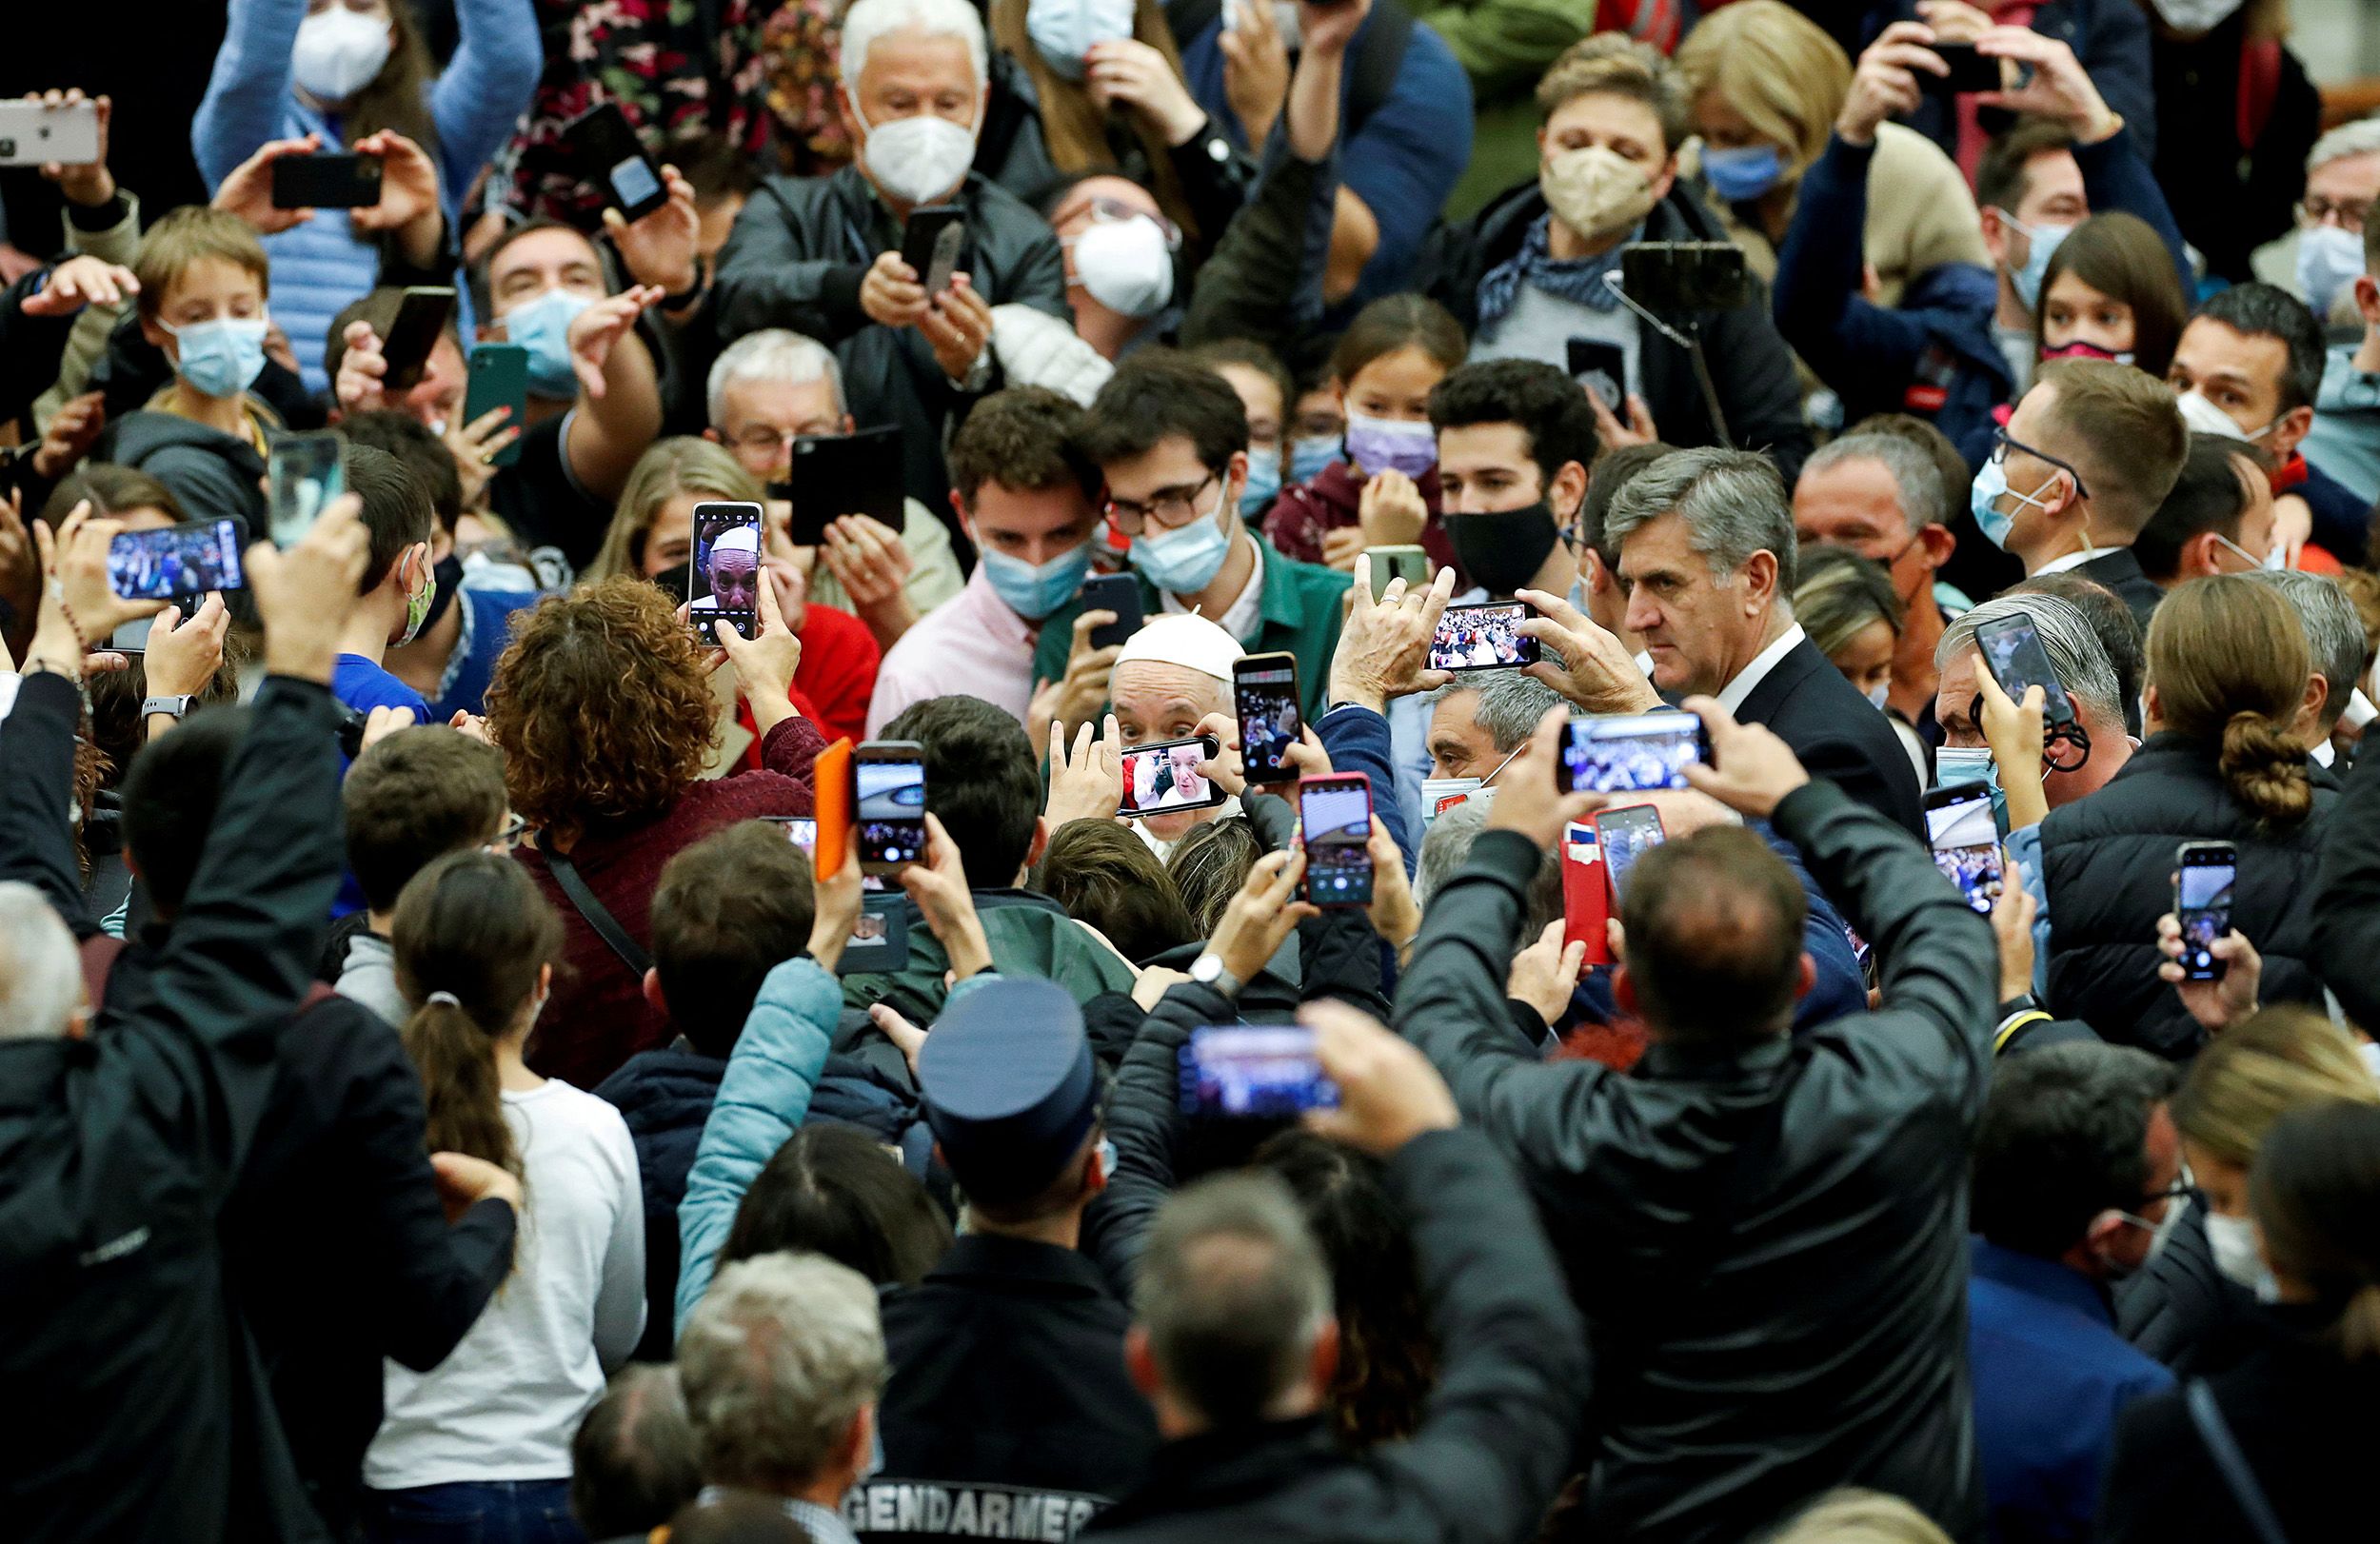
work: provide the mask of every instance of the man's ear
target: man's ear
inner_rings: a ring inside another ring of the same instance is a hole
[[[1569,462],[1558,467],[1549,490],[1549,503],[1558,524],[1568,526],[1574,522],[1584,497],[1589,479],[1588,469],[1577,462]]]
[[[648,967],[642,979],[642,994],[648,1006],[665,1019],[669,1016],[669,1010],[657,969]]]
[[[1611,980],[1611,986],[1614,1003],[1620,1011],[1633,1017],[1641,1018],[1642,1014],[1633,975],[1627,964],[1623,962],[1615,968]]]
[[[1124,1359],[1129,1377],[1144,1397],[1154,1402],[1162,1386],[1162,1379],[1154,1357],[1148,1332],[1144,1326],[1136,1323],[1128,1330],[1124,1346]]]
[[[971,544],[977,545],[980,551],[981,544],[977,537],[971,515],[960,492],[954,487],[947,495],[951,508],[963,533]]]
[[[1780,565],[1775,554],[1763,549],[1755,550],[1746,562],[1742,570],[1744,597],[1743,609],[1747,616],[1757,612],[1777,598]]]
[[[174,356],[175,348],[170,337],[157,322],[145,312],[140,312],[137,318],[140,331],[144,339],[152,346],[166,353],[170,361]]]
[[[723,442],[717,428],[706,426],[701,431],[701,438],[713,444],[722,444]]]
[[[2352,289],[2356,307],[2368,326],[2380,327],[2380,278],[2368,274],[2357,277],[2353,282]]]
[[[1815,987],[1816,980],[1816,969],[1812,956],[1804,951],[1798,958],[1794,994],[1796,1002],[1806,999]]]
[[[1988,252],[1995,264],[2007,262],[2006,254],[2009,229],[2003,212],[1996,208],[1986,205],[1978,210],[1981,234]]]
[[[1046,817],[1037,816],[1029,844],[1025,866],[1028,870],[1039,863],[1044,854],[1050,834]]]
[[[1929,523],[1916,533],[1918,549],[1923,555],[1930,569],[1937,569],[1947,563],[1955,550],[1957,538],[1947,526],[1939,523]]]
[[[2315,411],[2311,405],[2302,405],[2280,416],[2269,436],[2270,447],[2275,456],[2285,460],[2293,454],[2311,427]]]
[[[1335,1316],[1325,1319],[1319,1329],[1309,1357],[1308,1370],[1313,1391],[1318,1399],[1325,1399],[1334,1383],[1341,1351],[1341,1336],[1339,1323]]]
[[[2325,675],[2318,670],[2311,673],[2302,700],[2301,711],[2308,728],[2319,723],[2330,696],[2330,688]]]

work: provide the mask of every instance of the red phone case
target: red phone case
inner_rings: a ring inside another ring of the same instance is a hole
[[[1585,943],[1584,965],[1611,963],[1609,945],[1610,891],[1598,840],[1592,825],[1571,824],[1564,830],[1562,874],[1565,921],[1564,943],[1577,941]]]

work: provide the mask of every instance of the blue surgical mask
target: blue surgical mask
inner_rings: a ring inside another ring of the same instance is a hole
[[[179,357],[175,372],[193,389],[211,398],[231,398],[245,392],[262,371],[266,361],[265,344],[268,319],[222,318],[175,327],[159,324],[177,340]]]
[[[2009,269],[2011,279],[2020,300],[2028,311],[2038,310],[2040,292],[2052,256],[2073,228],[2073,225],[2046,224],[2029,227],[2002,209],[2001,216],[2006,223],[2026,236],[2029,242],[2028,259],[2022,267]]]
[[[2050,506],[2049,502],[2037,496],[2015,492],[2009,486],[2004,464],[1996,455],[1988,459],[1971,484],[1971,512],[1979,529],[1994,546],[2006,551],[2006,541],[2013,528],[2014,513],[2000,511],[1999,499],[2005,495],[2046,511]]]
[[[1781,152],[1775,145],[1764,144],[1730,148],[1715,148],[1705,146],[1701,152],[1701,168],[1713,190],[1726,203],[1734,204],[1758,199],[1773,189],[1782,179],[1784,168]]]
[[[1141,576],[1160,590],[1178,596],[1197,594],[1212,583],[1227,559],[1231,542],[1210,511],[1201,514],[1180,528],[1160,534],[1149,531],[1131,539],[1127,560]]]
[[[1993,812],[1998,831],[2004,838],[2008,830],[2005,793],[2001,786],[1996,763],[1989,748],[1944,745],[1934,751],[1935,787],[1940,788],[1980,783],[1989,788]]]
[[[546,398],[568,400],[577,397],[579,386],[568,342],[569,328],[578,316],[593,303],[589,297],[561,289],[548,289],[533,300],[508,311],[500,319],[507,340],[527,349],[527,381],[530,393]]]
[[[1000,600],[1020,617],[1036,622],[1047,617],[1073,597],[1081,587],[1090,563],[1091,544],[1087,541],[1037,565],[986,546],[979,552],[988,584]]]
[[[1281,486],[1281,466],[1277,455],[1251,453],[1248,472],[1240,502],[1242,518],[1253,524],[1259,520],[1278,497]]]
[[[2319,321],[2327,322],[2330,309],[2340,290],[2365,273],[2364,236],[2327,224],[2300,233],[2296,274],[2302,294]]]
[[[1326,435],[1296,439],[1290,445],[1288,479],[1293,484],[1304,484],[1318,476],[1339,455],[1341,446],[1339,437]]]
[[[1427,421],[1416,422],[1381,419],[1359,414],[1349,414],[1345,438],[1347,455],[1368,477],[1391,469],[1417,480],[1428,473],[1437,464],[1436,431]]]

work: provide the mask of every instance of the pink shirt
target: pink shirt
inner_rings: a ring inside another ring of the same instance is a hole
[[[866,723],[869,738],[879,737],[884,724],[916,701],[955,693],[977,697],[1005,710],[1022,722],[1030,703],[1035,630],[997,597],[980,564],[959,594],[914,624],[883,658]]]

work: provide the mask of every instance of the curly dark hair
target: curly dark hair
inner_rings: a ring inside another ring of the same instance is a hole
[[[713,699],[688,631],[680,625],[666,598],[649,583],[624,575],[547,598],[528,611],[498,663],[486,697],[488,731],[506,760],[506,779],[513,809],[531,824],[573,838],[588,824],[657,815],[698,777],[717,739]]]

